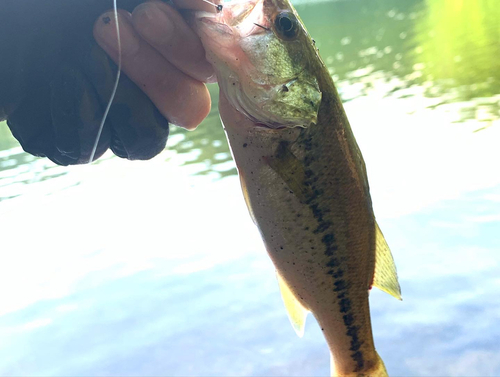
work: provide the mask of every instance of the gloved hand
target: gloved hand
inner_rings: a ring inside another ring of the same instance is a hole
[[[38,156],[46,156],[56,163],[63,165],[87,163],[116,77],[116,67],[93,39],[93,28],[98,41],[116,61],[117,55],[112,43],[116,36],[114,20],[110,13],[97,17],[104,11],[112,8],[112,0],[39,1],[2,0],[0,7],[0,47],[3,55],[0,61],[0,118],[7,118],[10,129],[26,151]],[[165,4],[152,2],[138,7],[132,16],[124,10],[120,11],[120,21],[123,50],[123,70],[132,80],[122,74],[119,87],[105,124],[94,159],[98,158],[110,147],[116,155],[130,159],[147,159],[153,157],[164,148],[168,135],[168,119],[181,126],[193,129],[206,116],[210,108],[210,98],[203,82],[214,73],[204,58],[201,45],[176,11]],[[164,43],[150,44],[132,27],[136,22],[138,31],[148,32],[147,41],[158,39],[157,33],[162,24],[146,22],[155,8],[154,16],[173,13],[170,34],[160,36],[170,42],[181,39],[195,42],[187,45],[188,53],[174,49],[165,58]],[[117,0],[120,8],[132,11],[142,0]]]

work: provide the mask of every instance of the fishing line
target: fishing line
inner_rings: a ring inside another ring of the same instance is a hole
[[[113,4],[114,16],[115,23],[117,36],[118,58],[118,69],[113,89],[109,100],[104,113],[100,124],[95,142],[90,155],[89,162],[90,164],[93,161],[105,122],[116,94],[121,74],[122,62],[121,46],[120,29],[118,20],[117,5],[117,0],[113,0]]]
[[[213,6],[216,10],[218,12],[222,11],[223,7],[223,5],[221,4],[216,4],[208,0],[201,0],[204,2]]]
[[[118,19],[117,4],[117,0],[113,0],[113,5],[114,17],[116,29],[117,36],[118,58],[118,69],[112,92],[109,100],[103,115],[93,147],[91,152],[90,157],[88,162],[92,164],[102,132],[106,120],[117,91],[118,86],[121,74],[122,63],[121,44],[120,29]],[[217,12],[221,12],[223,8],[223,4],[216,4],[208,0],[201,0],[215,7]]]

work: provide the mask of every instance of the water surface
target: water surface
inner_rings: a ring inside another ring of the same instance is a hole
[[[129,163],[107,155],[101,162],[89,167],[61,167],[25,154],[2,123],[0,127],[0,221],[1,237],[0,292],[0,375],[100,376],[104,375],[149,376],[327,376],[329,359],[324,340],[313,318],[309,318],[303,340],[296,337],[286,317],[270,262],[241,197],[236,171],[215,109],[195,133],[173,129],[167,150],[151,161]],[[339,88],[348,116],[366,161],[376,216],[392,249],[397,264],[404,299],[402,303],[375,289],[371,294],[374,340],[391,376],[500,376],[500,236],[500,148],[500,43],[500,3],[495,0],[348,0],[331,2],[301,2],[296,5]],[[216,87],[210,87],[216,102]]]

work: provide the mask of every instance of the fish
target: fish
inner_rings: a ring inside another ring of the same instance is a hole
[[[225,3],[218,13],[196,12],[193,16],[193,27],[205,47],[207,59],[215,69],[219,87],[219,112],[240,178],[243,194],[251,216],[258,228],[277,273],[277,278],[290,321],[299,336],[303,334],[307,313],[311,312],[320,326],[331,354],[331,376],[387,376],[387,371],[374,346],[369,306],[369,292],[373,285],[401,300],[401,291],[392,254],[374,216],[365,164],[332,78],[321,58],[318,49],[289,0],[248,0]]]

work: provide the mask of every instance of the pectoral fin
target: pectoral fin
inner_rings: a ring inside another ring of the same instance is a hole
[[[402,301],[401,295],[401,291],[397,276],[396,268],[390,249],[377,223],[376,226],[376,256],[374,277],[372,285]]]
[[[279,145],[274,156],[270,157],[265,157],[264,159],[273,170],[281,177],[288,187],[302,202],[306,202],[313,194],[313,193],[309,186],[305,184],[306,176],[304,165],[289,149],[289,143],[283,140]]]
[[[308,310],[303,307],[301,303],[297,300],[295,296],[278,272],[276,272],[281,294],[286,308],[289,319],[295,331],[299,337],[303,337],[305,324]]]

